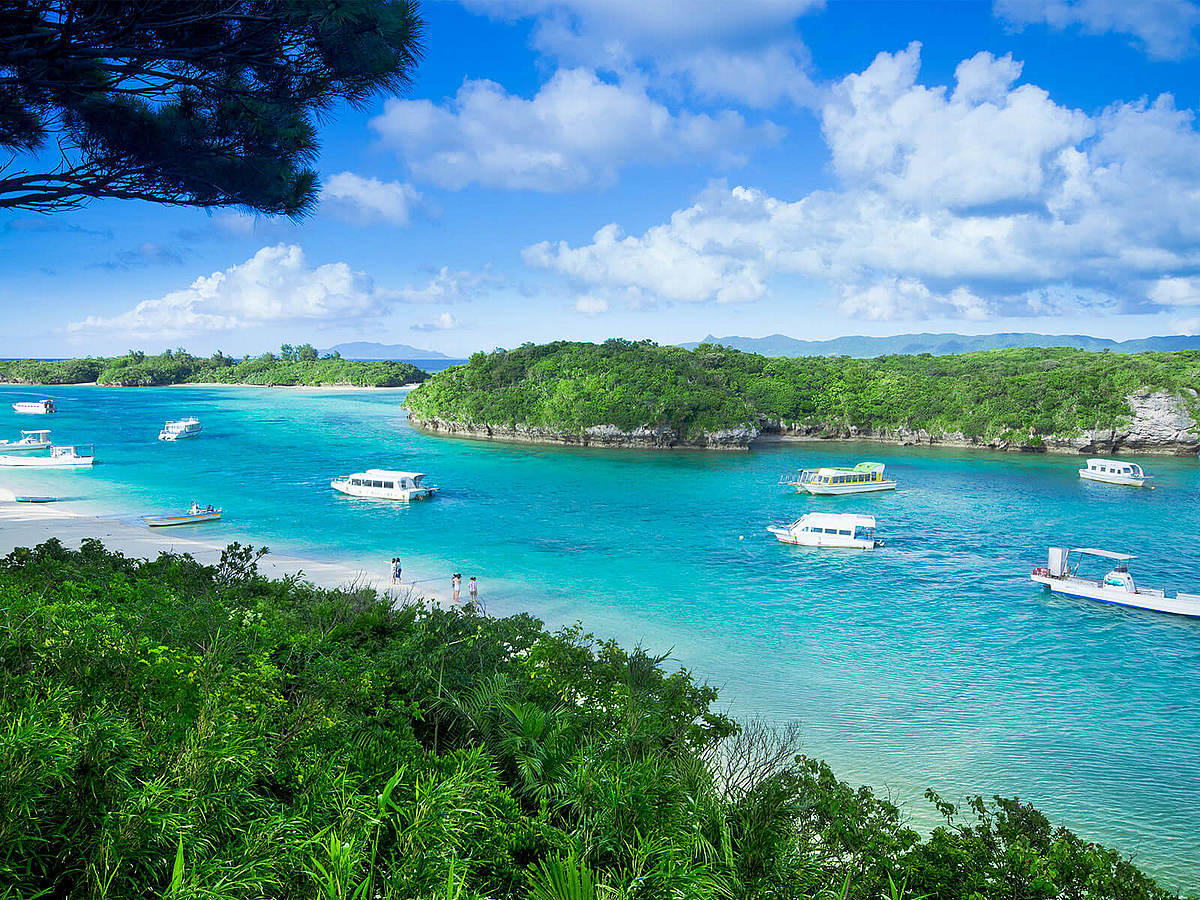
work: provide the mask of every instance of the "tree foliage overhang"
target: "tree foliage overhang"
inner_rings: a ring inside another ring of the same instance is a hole
[[[131,0],[0,0],[0,150],[12,153],[5,164],[0,154],[0,207],[48,212],[83,205],[95,198],[122,198],[201,207],[238,207],[269,215],[303,216],[316,202],[318,186],[313,164],[317,151],[315,120],[342,101],[358,107],[378,91],[404,92],[421,57],[423,25],[413,0]]]

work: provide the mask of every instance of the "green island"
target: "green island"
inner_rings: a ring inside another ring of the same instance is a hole
[[[209,357],[197,357],[181,349],[150,356],[140,351],[132,351],[120,357],[93,357],[59,360],[0,360],[0,383],[37,385],[88,384],[129,387],[158,386],[195,383],[265,386],[326,386],[395,387],[421,382],[430,376],[412,364],[397,361],[347,360],[334,353],[322,357],[311,344],[293,346],[284,344],[278,354],[267,353],[254,357],[232,358],[218,351]]]
[[[849,438],[1079,452],[1127,450],[1191,455],[1200,445],[1200,351],[1124,354],[1063,349],[1024,348],[942,356],[917,356],[771,358],[712,345],[689,349],[613,339],[602,343],[558,342],[476,354],[465,364],[437,373],[411,393],[406,401],[414,424],[431,431],[473,437],[558,443],[650,447],[745,447],[766,436],[812,439]]]
[[[1087,841],[1018,799],[970,797],[958,804],[927,793],[941,824],[922,837],[886,799],[838,780],[826,764],[798,753],[798,730],[736,721],[717,711],[717,691],[644,649],[627,650],[572,627],[551,633],[527,614],[495,619],[476,610],[393,603],[369,590],[328,591],[291,577],[272,581],[256,571],[263,551],[232,544],[214,567],[168,553],[152,561],[128,559],[89,539],[75,552],[54,540],[0,559],[0,897],[401,899],[405,900],[658,900],[662,898],[941,900],[1092,898],[1159,900],[1175,897],[1117,851]]]

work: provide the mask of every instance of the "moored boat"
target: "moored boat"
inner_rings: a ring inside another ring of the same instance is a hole
[[[150,527],[160,527],[207,522],[220,520],[222,513],[222,508],[210,506],[202,506],[194,502],[186,513],[176,515],[142,516],[143,521]]]
[[[789,525],[783,526],[770,526],[766,529],[776,536],[781,542],[806,546],[843,549],[873,549],[881,544],[875,537],[876,520],[874,516],[842,513],[808,513]]]
[[[1139,464],[1100,458],[1087,459],[1086,467],[1079,469],[1079,476],[1084,479],[1113,484],[1139,487],[1144,486],[1147,480],[1153,477],[1145,472]]]
[[[21,438],[14,440],[0,440],[0,453],[24,452],[42,450],[51,447],[50,430],[21,430]]]
[[[897,481],[886,476],[884,464],[873,462],[862,462],[851,468],[841,467],[823,467],[816,469],[803,469],[795,479],[782,481],[797,488],[797,492],[805,492],[822,495],[838,495],[890,490],[897,488]]]
[[[421,473],[374,469],[370,469],[365,471],[336,477],[330,484],[332,488],[348,495],[365,498],[397,500],[405,501],[431,498],[438,489],[437,485],[423,484],[425,474]]]
[[[159,440],[173,441],[197,436],[202,430],[199,420],[193,417],[180,420],[168,420],[158,435]]]
[[[60,498],[52,496],[14,496],[14,502],[37,503],[57,502]]]
[[[1200,617],[1200,595],[1180,592],[1174,597],[1167,597],[1164,590],[1138,587],[1128,569],[1128,561],[1137,558],[1133,555],[1094,548],[1076,548],[1050,547],[1048,553],[1047,566],[1033,569],[1030,580],[1043,585],[1053,592],[1073,597],[1186,616]],[[1087,558],[1106,560],[1105,573],[1101,578],[1087,577],[1079,574],[1080,567]]]
[[[95,462],[94,445],[79,445],[52,446],[50,456],[20,456],[0,455],[0,466],[50,468],[91,467]]]
[[[13,410],[18,413],[25,414],[48,414],[55,413],[56,409],[53,400],[46,399],[35,401],[26,401],[16,402],[11,405]]]

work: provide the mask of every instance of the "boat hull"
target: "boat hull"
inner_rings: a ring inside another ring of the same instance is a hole
[[[816,495],[840,495],[895,490],[898,482],[890,480],[874,483],[838,484],[823,484],[803,483],[797,484],[797,492],[805,492]]]
[[[173,516],[142,516],[143,520],[148,527],[165,527],[178,525],[195,524],[220,520],[221,512],[217,511],[209,513],[188,514]]]
[[[855,539],[851,536],[808,533],[797,533],[785,528],[771,526],[767,528],[780,542],[800,546],[804,546],[825,549],[852,549],[867,550],[876,548],[876,541],[872,540]]]
[[[16,413],[21,414],[44,415],[53,413],[53,409],[48,409],[39,404],[33,404],[13,403],[12,408]]]
[[[1097,482],[1104,483],[1127,486],[1140,487],[1144,487],[1146,479],[1132,476],[1105,474],[1092,472],[1086,469],[1080,469],[1079,474],[1080,478]]]
[[[93,457],[73,458],[35,457],[19,457],[0,455],[0,466],[44,468],[72,468],[91,467],[95,461]]]
[[[49,442],[29,443],[24,443],[0,441],[0,453],[5,454],[20,452],[29,452],[49,449],[53,445]]]
[[[405,502],[415,500],[431,499],[437,488],[396,489],[378,488],[352,485],[346,482],[332,481],[330,485],[333,489],[349,496],[368,499],[379,499]]]
[[[1179,593],[1174,597],[1166,597],[1162,591],[1132,592],[1119,588],[1109,587],[1079,578],[1056,578],[1052,576],[1033,574],[1031,580],[1048,588],[1051,592],[1079,599],[1086,599],[1134,608],[1192,617],[1200,617],[1200,595]]]

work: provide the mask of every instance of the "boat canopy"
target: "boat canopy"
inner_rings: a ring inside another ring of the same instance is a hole
[[[1123,561],[1135,559],[1135,555],[1128,554],[1093,548],[1071,548],[1069,552],[1100,557],[1118,561]]]
[[[384,479],[401,480],[406,478],[416,481],[424,477],[424,473],[375,469],[368,469],[361,473],[355,473],[354,478],[360,475],[370,477],[373,479]]]

